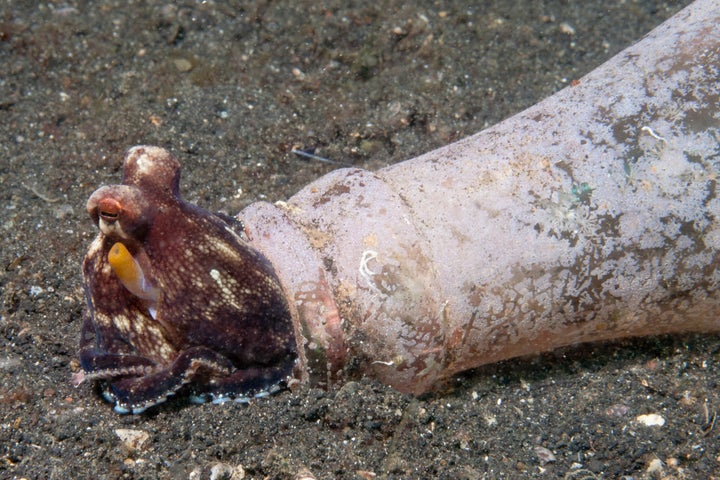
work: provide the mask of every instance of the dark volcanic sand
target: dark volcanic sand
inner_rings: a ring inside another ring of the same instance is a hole
[[[317,154],[371,170],[405,159],[483,129],[557,91],[640,37],[687,3],[644,0],[619,2],[435,2],[315,2],[184,2],[179,6],[149,2],[4,2],[0,14],[0,194],[2,198],[0,405],[0,478],[189,478],[448,479],[515,478],[717,478],[720,474],[720,425],[714,424],[720,401],[720,339],[700,336],[656,338],[580,347],[490,366],[458,379],[441,392],[415,399],[368,380],[325,391],[306,388],[246,404],[187,406],[176,401],[141,416],[119,416],[87,385],[71,387],[84,301],[78,266],[95,231],[84,210],[85,199],[100,185],[119,182],[122,156],[131,145],[146,143],[170,148],[185,165],[181,188],[188,199],[210,209],[233,213],[257,199],[282,200],[335,166],[291,156],[292,146],[314,149]],[[117,433],[123,429],[139,430],[148,439],[136,448],[125,445]],[[641,414],[658,414],[667,421],[663,427],[645,427],[634,420]]]

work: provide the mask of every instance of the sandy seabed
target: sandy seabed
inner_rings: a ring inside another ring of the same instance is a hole
[[[720,427],[714,423],[720,404],[720,338],[699,336],[652,338],[572,348],[486,367],[460,377],[434,393],[416,399],[369,380],[350,382],[328,391],[306,387],[249,403],[193,406],[177,400],[138,416],[117,416],[90,385],[72,386],[84,301],[78,266],[95,232],[83,205],[99,185],[118,182],[125,150],[135,144],[154,144],[170,149],[183,163],[182,191],[189,201],[230,214],[257,200],[283,200],[336,165],[302,159],[288,152],[296,146],[341,162],[372,170],[406,159],[483,129],[565,87],[683,7],[688,2],[511,2],[347,2],[123,2],[3,2],[0,19],[0,191],[2,199],[0,406],[0,478],[56,479],[209,479],[416,479],[563,478],[567,479],[720,478]],[[638,421],[640,415],[659,415],[665,425],[652,427]]]

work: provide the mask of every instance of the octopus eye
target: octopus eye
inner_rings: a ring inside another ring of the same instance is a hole
[[[122,209],[120,202],[115,199],[111,198],[104,198],[99,201],[98,206],[98,216],[108,223],[113,223],[118,220]]]

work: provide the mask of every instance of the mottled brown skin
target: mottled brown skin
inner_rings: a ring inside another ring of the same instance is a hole
[[[123,185],[101,187],[88,200],[87,211],[101,230],[83,261],[83,278],[88,305],[82,330],[80,360],[86,379],[103,381],[105,397],[122,413],[138,413],[165,400],[170,395],[187,393],[195,401],[235,399],[239,401],[279,390],[292,374],[297,358],[295,336],[288,307],[272,267],[262,255],[248,246],[242,237],[242,225],[231,218],[211,213],[182,200],[178,193],[180,165],[168,152],[154,147],[134,147],[125,158]],[[154,319],[148,301],[131,293],[119,280],[108,262],[108,252],[117,241],[123,243],[141,267],[147,280],[159,291]]]

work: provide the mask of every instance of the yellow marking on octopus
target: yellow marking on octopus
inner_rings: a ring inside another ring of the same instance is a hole
[[[141,299],[157,302],[160,290],[150,284],[140,266],[127,249],[122,243],[118,242],[113,245],[108,254],[108,261],[119,280],[129,291]]]
[[[115,274],[126,289],[136,296],[146,301],[150,315],[155,319],[156,313],[157,303],[160,291],[150,283],[136,259],[130,253],[126,247],[120,242],[116,242],[111,248],[108,254],[108,262]]]

